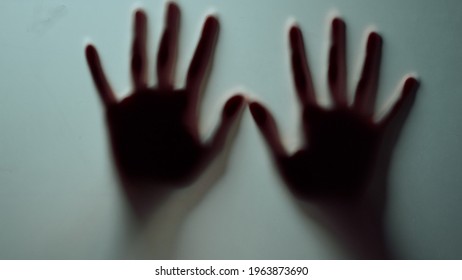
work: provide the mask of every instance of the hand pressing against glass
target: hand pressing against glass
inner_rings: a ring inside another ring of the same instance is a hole
[[[250,107],[253,118],[269,146],[283,177],[294,194],[305,199],[333,198],[359,196],[368,182],[384,137],[391,133],[390,129],[403,119],[399,117],[413,102],[419,82],[411,77],[406,79],[398,100],[384,118],[379,121],[374,121],[374,106],[377,94],[382,47],[382,37],[374,32],[370,33],[367,40],[366,55],[364,65],[353,102],[349,104],[347,96],[346,43],[346,27],[343,20],[337,18],[332,21],[331,47],[329,57],[328,81],[333,105],[330,109],[321,107],[316,100],[315,92],[308,65],[301,30],[295,25],[290,30],[290,38],[292,69],[298,98],[302,107],[302,122],[304,141],[300,150],[291,155],[284,148],[273,116],[264,106],[257,102],[251,102]]]
[[[147,15],[140,10],[135,13],[134,34],[131,63],[131,72],[134,90],[124,99],[119,101],[106,78],[96,48],[90,44],[86,49],[86,58],[98,92],[105,107],[114,156],[119,170],[123,178],[131,182],[156,183],[171,185],[184,185],[192,181],[223,147],[229,131],[238,118],[245,105],[245,98],[240,95],[235,95],[227,101],[222,112],[221,121],[213,137],[206,143],[201,142],[198,126],[198,105],[202,89],[213,57],[219,30],[219,23],[216,17],[208,16],[205,21],[200,39],[188,70],[185,88],[179,89],[174,88],[175,65],[178,47],[180,11],[176,4],[169,3],[167,13],[165,30],[161,39],[157,60],[157,85],[153,87],[148,86],[147,27]]]
[[[333,104],[331,108],[323,108],[317,103],[313,84],[305,53],[301,30],[295,26],[290,29],[290,37],[292,68],[297,94],[302,107],[302,124],[304,136],[303,146],[291,156],[286,150],[281,141],[275,121],[270,112],[258,102],[252,102],[249,106],[254,119],[270,148],[281,174],[292,192],[304,202],[299,204],[309,216],[316,219],[333,233],[353,258],[382,259],[391,257],[389,247],[386,243],[384,224],[384,208],[386,197],[386,177],[392,150],[405,119],[413,104],[419,83],[415,78],[410,77],[405,80],[398,99],[386,116],[379,121],[374,121],[374,108],[378,85],[382,45],[382,37],[374,32],[369,34],[367,41],[365,62],[352,104],[348,103],[347,92],[346,49],[346,25],[341,19],[337,18],[332,21],[331,46],[329,56],[328,80]],[[368,185],[374,188],[364,188]]]

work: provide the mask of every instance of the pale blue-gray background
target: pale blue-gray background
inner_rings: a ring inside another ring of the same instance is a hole
[[[231,258],[235,259],[340,258],[349,257],[319,225],[299,212],[274,169],[266,149],[249,113],[245,113],[224,174],[204,194],[191,190],[183,191],[175,204],[167,205],[141,230],[131,223],[126,204],[117,187],[109,155],[102,110],[85,63],[83,46],[90,41],[98,46],[107,73],[115,89],[123,96],[129,91],[129,58],[133,8],[142,7],[149,13],[151,59],[155,56],[158,39],[163,23],[165,1],[139,1],[1,0],[0,9],[0,258],[110,258]],[[395,251],[403,258],[462,258],[462,227],[460,222],[462,190],[462,127],[461,123],[462,85],[461,1],[455,0],[329,0],[222,0],[178,0],[182,11],[181,40],[177,82],[181,86],[205,15],[212,12],[218,15],[222,25],[214,66],[202,105],[201,127],[205,137],[213,130],[226,97],[239,90],[266,103],[274,113],[279,123],[287,145],[293,149],[297,146],[298,111],[288,64],[287,27],[295,19],[303,29],[312,70],[321,100],[327,105],[326,69],[329,19],[337,13],[347,21],[350,89],[354,88],[362,60],[365,32],[369,27],[378,30],[385,40],[379,104],[385,104],[405,74],[416,71],[423,81],[417,101],[396,149],[390,177],[390,195],[387,212],[387,233]]]

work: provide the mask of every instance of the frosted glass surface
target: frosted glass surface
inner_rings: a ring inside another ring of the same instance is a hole
[[[183,190],[159,209],[146,227],[140,228],[133,222],[113,171],[102,108],[87,68],[84,56],[84,45],[91,41],[98,47],[108,76],[121,98],[130,90],[129,61],[133,9],[144,7],[149,16],[151,72],[163,23],[165,1],[141,1],[1,0],[0,7],[0,258],[51,259],[173,258],[192,259],[317,259],[347,258],[351,255],[342,249],[322,226],[299,211],[274,167],[264,143],[247,110],[222,172],[211,184],[202,178],[189,189]],[[387,210],[387,236],[394,251],[402,258],[462,259],[462,203],[462,131],[460,107],[462,103],[461,0],[347,0],[269,0],[178,1],[182,14],[177,84],[181,86],[205,16],[213,12],[220,18],[221,31],[213,68],[201,107],[201,130],[205,139],[216,125],[222,105],[227,97],[238,91],[264,102],[277,118],[286,145],[293,150],[298,146],[299,111],[289,69],[287,33],[288,25],[296,20],[304,32],[312,72],[321,102],[328,105],[326,74],[329,18],[338,13],[346,20],[348,30],[349,85],[352,93],[362,61],[366,29],[376,29],[383,35],[385,44],[378,104],[385,104],[392,97],[404,74],[417,72],[422,82],[417,100],[396,148],[391,169]]]

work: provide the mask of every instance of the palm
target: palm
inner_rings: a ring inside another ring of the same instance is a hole
[[[133,92],[123,100],[118,102],[104,75],[97,51],[93,46],[87,46],[87,58],[96,86],[105,105],[113,152],[120,172],[127,180],[173,184],[183,184],[191,181],[221,148],[229,130],[243,106],[244,100],[242,96],[235,96],[226,102],[220,125],[211,141],[204,143],[200,139],[198,131],[198,105],[200,93],[213,53],[218,33],[218,20],[211,16],[206,19],[199,43],[189,69],[185,89],[174,89],[174,69],[176,58],[179,23],[179,8],[174,4],[169,4],[165,31],[159,49],[157,64],[157,87],[148,87],[146,44],[147,38],[147,18],[143,11],[136,12],[135,21],[135,36],[133,44],[132,68]]]
[[[372,123],[366,121],[347,110],[337,109],[330,111],[320,109],[310,108],[309,119],[309,128],[308,143],[301,149],[293,155],[281,159],[280,165],[281,171],[293,189],[300,195],[314,197],[328,194],[335,195],[346,195],[355,193],[364,185],[365,175],[369,173],[370,164],[377,151],[380,130]]]
[[[407,78],[401,96],[388,115],[380,123],[373,120],[375,99],[377,91],[381,53],[382,39],[377,33],[371,33],[368,39],[365,64],[356,92],[353,104],[348,104],[346,90],[346,53],[345,24],[341,19],[334,19],[332,26],[332,45],[330,53],[329,74],[329,83],[333,104],[333,109],[323,108],[317,103],[309,69],[307,63],[301,31],[296,27],[291,28],[290,37],[294,79],[303,114],[302,124],[305,142],[299,151],[290,156],[281,143],[276,124],[270,112],[262,105],[256,102],[250,103],[250,109],[255,120],[275,156],[278,168],[292,191],[303,198],[331,197],[356,195],[365,187],[375,163],[383,138],[387,136],[390,125],[403,110],[403,106],[413,99],[418,83],[414,78]]]
[[[159,93],[154,91],[137,92],[108,110],[111,137],[113,141],[113,148],[121,168],[131,177],[136,177],[155,180],[157,182],[169,182],[189,179],[202,164],[206,153],[206,149],[198,137],[197,131],[192,128],[185,113],[186,98],[182,92]]]

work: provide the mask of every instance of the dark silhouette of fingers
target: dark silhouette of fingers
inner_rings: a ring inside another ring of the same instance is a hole
[[[276,158],[286,157],[287,153],[282,143],[277,127],[276,123],[273,117],[269,111],[264,106],[257,102],[252,102],[249,106],[252,116],[255,122],[267,143],[270,149]]]
[[[157,60],[157,67],[158,85],[160,89],[173,89],[174,83],[175,65],[177,57],[178,45],[179,30],[180,18],[180,10],[178,6],[174,3],[169,3],[168,5],[165,26],[165,30],[162,37],[158,53]]]
[[[188,97],[190,101],[189,103],[193,111],[196,109],[200,92],[207,74],[208,69],[214,53],[219,30],[219,24],[218,19],[210,15],[205,21],[200,39],[197,47],[192,59],[187,75],[186,88],[189,95]]]
[[[311,74],[308,65],[302,33],[299,27],[293,26],[290,30],[291,59],[292,65],[293,76],[297,93],[301,103],[304,107],[308,104],[316,104],[316,99]]]
[[[132,48],[132,55],[131,66],[133,83],[135,91],[147,87],[147,47],[147,18],[146,14],[142,11],[138,10],[135,14],[134,23],[134,36]]]
[[[408,77],[405,81],[402,87],[400,96],[389,112],[382,120],[379,124],[384,127],[387,127],[397,119],[399,119],[399,115],[408,111],[409,111],[415,99],[420,83],[417,79],[413,77]]]
[[[346,92],[347,86],[346,52],[346,26],[344,21],[340,18],[336,18],[332,21],[331,40],[331,46],[329,56],[329,61],[328,80],[334,105],[341,107],[345,107],[348,105]]]
[[[221,150],[226,142],[226,140],[231,129],[238,119],[238,117],[243,110],[246,103],[246,99],[240,94],[232,97],[227,101],[223,108],[221,119],[220,123],[214,135],[211,140],[209,147],[212,154]]]
[[[96,87],[103,104],[107,107],[117,102],[115,95],[104,73],[97,50],[93,45],[88,45],[86,48],[86,59]]]
[[[377,93],[382,51],[382,46],[383,42],[381,36],[373,31],[369,36],[367,41],[366,56],[360,80],[359,80],[353,107],[361,114],[367,117],[372,117],[374,113],[374,110]]]

